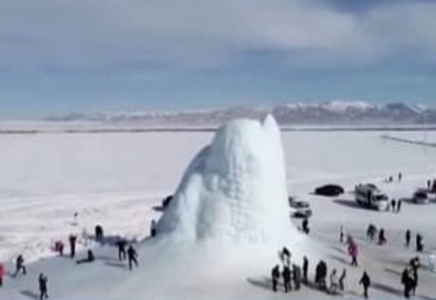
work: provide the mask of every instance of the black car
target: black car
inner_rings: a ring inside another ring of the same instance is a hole
[[[314,192],[317,195],[332,197],[338,196],[344,193],[344,189],[341,186],[332,184],[327,184],[329,185],[326,185],[316,188]]]

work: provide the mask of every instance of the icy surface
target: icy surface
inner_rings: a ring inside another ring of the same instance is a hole
[[[7,263],[7,272],[13,271],[14,266],[10,259],[17,253],[24,252],[26,258],[46,256],[51,239],[87,228],[90,233],[95,223],[103,223],[106,233],[139,236],[148,235],[150,221],[161,213],[155,210],[164,196],[174,191],[187,164],[214,137],[209,132],[168,132],[164,133],[119,134],[70,134],[0,135],[0,260]],[[373,182],[393,197],[408,197],[417,187],[424,187],[427,179],[436,177],[436,149],[387,141],[380,138],[381,132],[288,132],[282,133],[285,155],[288,191],[301,199],[309,202],[314,212],[310,222],[311,231],[308,240],[316,242],[329,250],[321,257],[328,263],[329,271],[347,269],[347,290],[344,299],[357,299],[362,293],[362,287],[358,283],[363,271],[368,271],[373,282],[369,296],[374,299],[402,298],[401,273],[410,258],[417,254],[412,246],[409,250],[404,245],[404,232],[407,228],[424,235],[425,253],[420,255],[424,266],[419,275],[420,281],[416,299],[435,299],[435,274],[428,271],[428,254],[436,251],[436,204],[415,205],[405,201],[401,213],[397,214],[367,210],[354,205],[353,196],[349,191],[359,182]],[[260,253],[250,244],[244,248],[237,242],[233,248],[228,242],[226,254],[215,248],[206,256],[193,248],[160,247],[147,242],[137,246],[140,263],[139,269],[129,272],[125,262],[119,262],[116,248],[104,246],[94,248],[97,259],[93,264],[76,265],[74,260],[56,257],[42,260],[28,265],[29,276],[6,277],[4,286],[0,291],[0,299],[16,300],[38,298],[37,276],[40,271],[48,275],[50,299],[281,299],[285,298],[296,299],[339,299],[309,287],[284,295],[282,287],[279,293],[273,293],[268,278],[272,267],[277,261],[277,248],[271,247],[268,251]],[[346,246],[338,242],[340,224],[345,226],[346,232],[353,235],[359,246],[359,268],[350,268]],[[332,199],[311,195],[313,188],[326,183],[337,183],[343,185],[347,192],[339,198]],[[369,222],[385,228],[388,244],[382,247],[364,238]],[[436,141],[436,132],[392,132],[388,134],[408,139]],[[295,263],[301,264],[301,257],[295,253],[301,246],[290,236],[286,244],[293,253]],[[400,170],[403,174],[403,182],[384,183],[387,176],[396,175]],[[310,261],[309,271],[311,281],[318,257],[306,252]],[[77,226],[71,225],[74,211],[80,212]],[[80,252],[78,258],[85,257]]]
[[[290,223],[288,211],[285,168],[280,131],[273,117],[268,116],[263,123],[253,120],[235,120],[224,126],[218,131],[211,144],[202,149],[189,166],[176,192],[173,200],[165,212],[158,225],[158,231],[169,234],[178,240],[186,240],[195,241],[207,238],[225,240],[255,242],[260,243],[280,240],[289,229]],[[295,228],[293,234],[298,234]]]

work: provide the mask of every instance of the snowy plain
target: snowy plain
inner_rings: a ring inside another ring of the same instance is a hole
[[[92,232],[95,224],[102,224],[108,234],[141,238],[148,235],[150,222],[160,214],[154,207],[159,205],[162,198],[174,192],[186,167],[199,150],[213,138],[213,132],[148,132],[142,133],[71,134],[59,133],[0,135],[0,261],[9,261],[19,253],[23,253],[29,262],[52,254],[50,246],[55,239],[66,239],[69,233]],[[369,271],[375,284],[371,293],[378,298],[399,297],[402,292],[398,274],[414,253],[402,246],[405,228],[424,233],[426,250],[436,251],[436,205],[420,206],[404,203],[403,212],[396,214],[368,211],[353,205],[352,195],[347,193],[338,199],[317,197],[310,194],[314,187],[327,183],[340,183],[349,191],[359,182],[375,182],[395,198],[411,195],[416,187],[424,187],[427,179],[436,177],[436,149],[382,140],[380,132],[283,132],[282,136],[287,174],[287,186],[289,194],[310,202],[314,211],[310,226],[312,230],[310,238],[327,250],[324,259],[340,270],[349,264],[344,247],[337,242],[341,223],[358,240],[362,255],[361,268],[349,271],[347,298],[355,298],[362,293],[357,280],[364,268]],[[95,250],[99,259],[94,266],[77,267],[67,260],[58,258],[46,259],[29,266],[30,272],[43,270],[49,275],[52,295],[55,299],[77,297],[122,299],[127,297],[148,298],[242,298],[253,297],[266,298],[283,297],[283,293],[273,295],[266,280],[273,264],[277,259],[276,250],[269,253],[252,249],[231,249],[235,254],[230,257],[216,250],[200,262],[196,261],[196,254],[184,249],[179,249],[183,260],[179,260],[157,245],[146,247],[140,249],[141,272],[128,273],[116,260],[116,250],[103,246]],[[6,279],[6,289],[0,290],[0,299],[26,299],[34,297],[36,292],[36,273],[26,278]],[[364,233],[369,222],[386,228],[389,246],[380,247],[365,241]],[[436,299],[436,276],[425,270],[421,276],[421,284],[418,295],[421,299]],[[425,138],[436,142],[436,132],[393,132],[389,135],[416,140]],[[325,297],[316,291],[305,288],[293,294],[297,297]],[[383,182],[385,178],[403,172],[404,182],[387,184]],[[118,282],[108,287],[107,282]],[[79,212],[77,220],[72,215]]]

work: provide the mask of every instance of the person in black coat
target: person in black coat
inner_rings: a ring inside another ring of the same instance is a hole
[[[280,277],[280,274],[279,265],[277,265],[272,269],[271,273],[272,283],[272,288],[275,293],[277,291],[277,287],[278,281]]]
[[[21,254],[17,257],[16,262],[16,270],[14,276],[15,277],[17,276],[20,271],[22,271],[23,275],[26,275],[27,271],[25,266],[24,263],[24,259],[22,255]]]
[[[415,296],[417,287],[418,287],[418,270],[420,266],[420,264],[419,257],[417,256],[410,260],[409,264],[411,268],[411,274],[410,276],[412,280],[411,284],[412,284],[411,288],[411,292],[413,296]]]
[[[359,283],[363,285],[364,291],[364,296],[366,299],[370,296],[369,295],[368,291],[371,284],[371,280],[369,276],[365,270]]]
[[[138,265],[137,256],[138,256],[136,250],[132,247],[134,246],[130,245],[127,251],[129,265],[129,269],[132,270],[132,267],[133,263],[138,267],[139,263]]]
[[[40,273],[38,279],[39,289],[40,295],[39,299],[41,300],[46,299],[49,297],[48,294],[48,280],[46,276],[42,273]]]
[[[326,285],[327,267],[326,263],[322,260],[318,263],[318,264],[316,268],[315,277],[315,282],[318,286],[319,289],[324,290],[325,290],[327,286]]]
[[[119,260],[122,261],[126,259],[126,249],[127,241],[124,239],[120,238],[116,243],[116,244],[118,248],[118,252]]]
[[[412,289],[413,285],[413,280],[412,275],[413,277],[412,270],[409,268],[405,268],[403,272],[402,273],[401,281],[404,286],[404,297],[406,298],[410,298],[410,293]]]
[[[308,282],[308,274],[309,262],[306,256],[304,256],[303,259],[303,281],[306,285]]]
[[[406,247],[409,248],[410,246],[411,236],[411,232],[408,228],[408,231],[407,229],[405,235]]]
[[[291,271],[289,266],[285,265],[282,273],[282,277],[283,277],[285,293],[286,293],[291,290],[292,290],[291,281]]]
[[[88,263],[94,262],[95,258],[94,254],[93,254],[92,250],[88,250],[87,253],[87,257],[83,259],[79,260],[76,262],[77,264]]]
[[[73,258],[75,257],[75,253],[77,237],[76,235],[71,235],[69,236],[70,252],[70,257]]]
[[[423,238],[421,234],[419,232],[416,236],[416,251],[418,252],[422,252],[424,247],[423,242]]]

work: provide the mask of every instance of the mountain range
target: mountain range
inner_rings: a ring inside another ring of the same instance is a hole
[[[436,125],[436,109],[421,105],[401,103],[377,104],[362,102],[331,101],[316,103],[294,103],[277,106],[270,108],[244,107],[236,107],[228,109],[171,111],[108,112],[96,113],[76,113],[58,117],[47,118],[48,121],[83,121],[116,124],[133,124],[176,125],[219,125],[234,118],[263,118],[267,113],[272,113],[280,125],[408,125]]]

